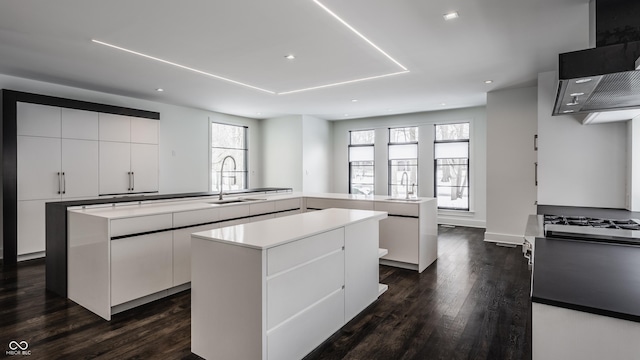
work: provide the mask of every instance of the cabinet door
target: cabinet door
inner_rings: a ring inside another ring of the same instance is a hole
[[[398,261],[413,264],[418,264],[419,260],[419,219],[415,218],[389,216],[388,218],[380,221],[379,226],[380,233],[379,246],[388,250],[388,254],[383,257],[383,259]]]
[[[18,200],[28,200],[60,198],[62,187],[62,180],[59,174],[61,171],[61,142],[60,138],[35,137],[30,136],[17,136],[17,183]]]
[[[62,139],[62,153],[63,191],[62,198],[97,197],[99,193],[98,184],[99,169],[98,166],[99,156],[98,141]]]
[[[158,155],[158,145],[144,144],[137,144],[131,143],[131,171],[133,172],[132,191],[135,192],[149,192],[158,191],[158,164],[159,160]]]
[[[17,254],[21,255],[45,251],[46,246],[45,241],[45,203],[53,200],[31,200],[27,201],[18,201],[17,208]]]
[[[61,108],[43,105],[17,102],[17,135],[22,135],[48,137],[61,137]]]
[[[111,240],[111,306],[120,304],[170,288],[173,282],[172,257],[173,247],[171,231],[147,235]]]
[[[110,114],[99,113],[99,140],[104,141],[129,142],[131,139],[130,118],[126,116]]]
[[[62,138],[93,140],[98,140],[99,128],[99,114],[95,112],[81,110],[62,108],[62,129],[61,133]]]
[[[99,194],[115,194],[128,193],[131,186],[129,174],[131,170],[130,162],[131,154],[130,143],[99,141]]]
[[[217,228],[218,224],[212,224],[208,225],[204,225],[186,228],[173,231],[173,286],[180,285],[191,281],[191,234],[197,232],[211,230]]]
[[[131,117],[131,143],[158,144],[159,130],[159,121],[150,119]]]

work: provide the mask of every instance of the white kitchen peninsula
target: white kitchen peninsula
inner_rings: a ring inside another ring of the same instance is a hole
[[[192,265],[191,330],[192,352],[207,359],[298,359],[302,358],[378,298],[378,222],[387,216],[385,212],[342,209],[329,209],[196,233],[192,234]]]

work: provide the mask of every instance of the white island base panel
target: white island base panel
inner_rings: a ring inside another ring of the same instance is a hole
[[[378,251],[379,221],[387,217],[386,212],[340,209],[324,210],[201,232],[192,234],[191,352],[207,359],[301,359],[379,297],[378,273]]]
[[[626,360],[635,360],[640,359],[640,323],[616,318],[599,315],[533,302],[532,307],[532,360],[568,359],[593,360],[607,359]]]

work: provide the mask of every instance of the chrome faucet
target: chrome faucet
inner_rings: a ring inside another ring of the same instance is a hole
[[[405,170],[402,174],[401,178],[401,182],[400,185],[405,185],[405,199],[409,199],[409,183],[408,174]],[[405,181],[405,177],[406,179],[406,184]]]
[[[223,200],[223,174],[225,161],[229,158],[233,161],[234,165],[233,171],[234,170],[235,172],[236,168],[236,162],[234,158],[230,155],[227,155],[222,161],[220,172],[220,187],[219,200]]]

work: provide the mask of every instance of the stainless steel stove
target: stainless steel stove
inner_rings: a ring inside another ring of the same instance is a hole
[[[623,244],[640,245],[640,221],[636,219],[607,219],[576,216],[566,216],[544,215],[544,233],[546,238],[558,238]]]

